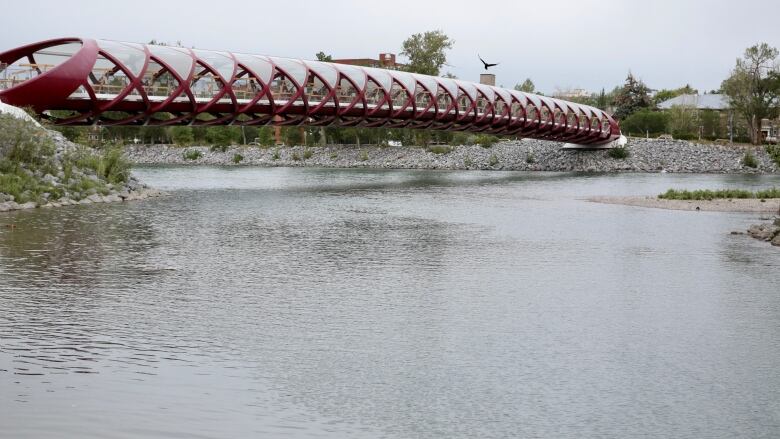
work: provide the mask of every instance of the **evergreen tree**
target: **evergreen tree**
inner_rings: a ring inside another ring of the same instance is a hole
[[[615,97],[614,101],[615,109],[614,116],[619,119],[624,119],[639,110],[645,108],[650,108],[652,104],[649,95],[650,90],[641,80],[637,79],[629,72],[624,85]]]

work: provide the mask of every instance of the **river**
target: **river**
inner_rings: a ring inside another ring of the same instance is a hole
[[[135,169],[140,180],[170,193],[168,197],[137,202],[0,213],[0,437],[116,438],[187,437],[376,438],[652,437],[765,438],[780,436],[780,251],[766,243],[731,233],[759,221],[756,214],[666,211],[586,202],[585,197],[601,195],[654,195],[669,188],[780,187],[780,176],[356,170],[283,168],[153,167]]]

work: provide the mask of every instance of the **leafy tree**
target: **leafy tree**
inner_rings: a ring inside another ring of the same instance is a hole
[[[657,92],[654,97],[653,101],[656,106],[663,102],[681,95],[688,94],[698,94],[698,90],[694,89],[688,83],[684,86],[676,89],[663,89]]]
[[[703,136],[714,140],[722,136],[722,132],[721,117],[719,112],[714,110],[701,110],[699,113],[699,120]]]
[[[536,89],[535,85],[530,78],[527,78],[523,83],[517,84],[515,85],[514,89],[518,91],[529,93],[536,93]]]
[[[332,62],[333,59],[331,55],[327,54],[326,54],[322,51],[321,51],[315,54],[317,60],[325,62]]]
[[[624,85],[616,95],[614,101],[615,109],[614,116],[620,120],[624,119],[640,109],[651,107],[650,99],[648,95],[650,90],[642,81],[637,79],[629,72]]]
[[[185,126],[176,126],[171,129],[171,138],[175,144],[181,146],[185,146],[193,143],[194,137],[191,127]]]
[[[649,109],[642,109],[625,118],[621,123],[621,130],[628,133],[638,134],[643,135],[647,133],[654,134],[663,133],[666,129],[669,118],[667,114],[663,112],[653,111]]]
[[[730,100],[731,108],[744,118],[747,123],[752,143],[758,145],[761,141],[761,119],[773,117],[778,111],[778,99],[780,99],[780,73],[774,64],[779,51],[765,43],[760,43],[745,50],[744,57],[736,60],[736,65],[729,78],[723,81],[721,88]]]
[[[234,126],[213,126],[208,128],[204,139],[212,145],[219,146],[227,146],[238,143],[242,138],[240,127]]]
[[[695,137],[698,131],[699,123],[698,114],[696,108],[689,106],[674,105],[668,112],[669,121],[668,125],[668,129],[674,137],[682,139],[690,139]]]
[[[454,41],[440,30],[426,32],[423,34],[418,33],[411,36],[403,42],[401,54],[407,57],[410,60],[406,67],[406,71],[435,76],[439,76],[441,67],[447,63],[445,51],[452,48]]]

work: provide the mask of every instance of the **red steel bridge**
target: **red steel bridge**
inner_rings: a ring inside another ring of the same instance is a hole
[[[35,43],[0,53],[0,101],[14,106],[31,107],[43,117],[58,125],[314,125],[408,128],[464,131],[552,140],[588,147],[607,146],[622,137],[617,122],[603,110],[558,99],[460,80],[398,71],[288,58],[78,38],[62,38]]]

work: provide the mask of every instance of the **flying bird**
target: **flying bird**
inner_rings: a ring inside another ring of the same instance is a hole
[[[482,59],[480,55],[478,53],[478,57],[480,60],[484,65],[485,70],[488,70],[490,66],[491,67],[496,66],[500,63],[488,63]]]

